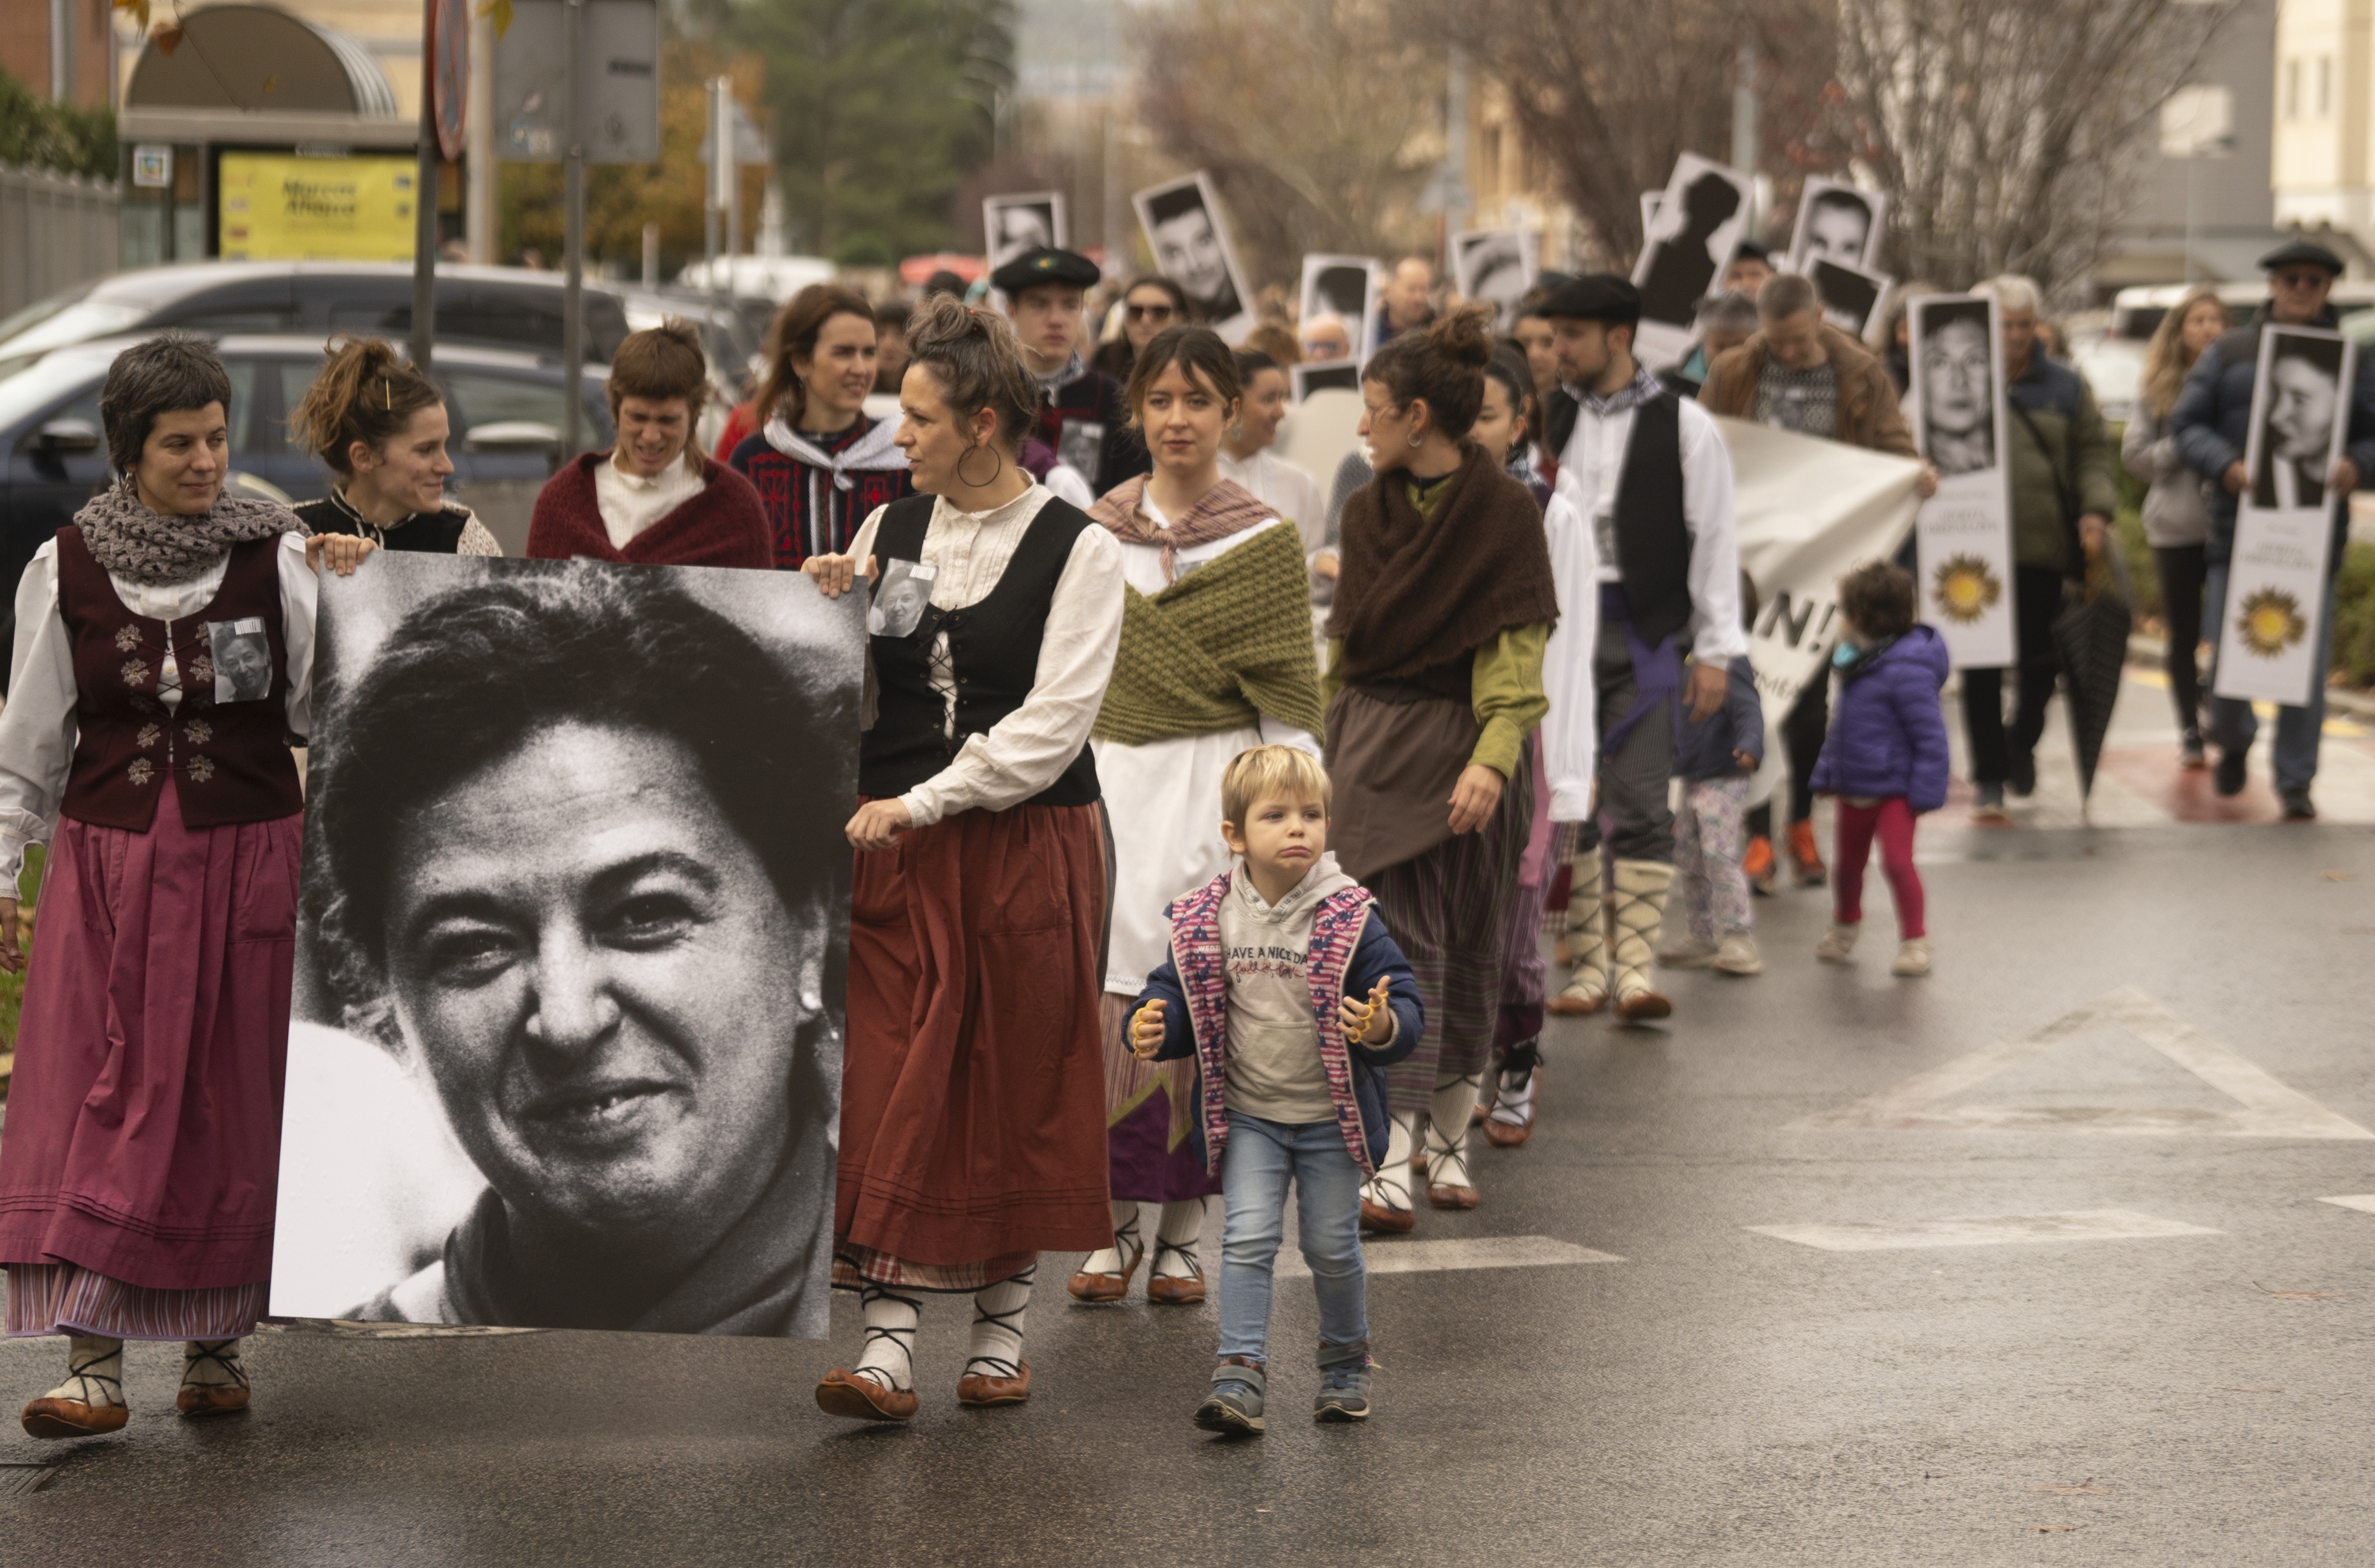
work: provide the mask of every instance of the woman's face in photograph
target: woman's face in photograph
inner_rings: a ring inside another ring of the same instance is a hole
[[[398,1025],[410,1048],[426,1063],[460,1143],[515,1214],[616,1243],[646,1237],[698,1246],[738,1216],[781,1157],[796,1119],[788,1102],[803,992],[816,990],[821,949],[797,924],[751,847],[729,826],[684,744],[652,732],[564,722],[533,732],[518,749],[408,812],[396,823],[385,937]]]
[[[2298,356],[2278,356],[2270,371],[2274,395],[2267,423],[2280,459],[2303,463],[2322,457],[2331,442],[2338,395],[2334,383],[2316,365]]]
[[[1990,353],[1985,330],[1967,318],[1952,321],[1925,339],[1921,368],[1923,415],[1932,429],[1958,436],[1978,430],[1990,416]]]
[[[1160,270],[1199,301],[1217,301],[1229,291],[1230,285],[1225,258],[1210,216],[1201,207],[1194,207],[1155,224],[1153,241]]]

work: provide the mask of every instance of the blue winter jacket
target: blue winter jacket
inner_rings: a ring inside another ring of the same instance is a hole
[[[1343,994],[1366,999],[1381,978],[1389,982],[1388,1001],[1397,1029],[1391,1041],[1378,1049],[1353,1043],[1348,1049],[1353,1085],[1372,1165],[1381,1167],[1386,1158],[1389,1129],[1385,1067],[1410,1055],[1424,1037],[1424,1014],[1410,963],[1373,907],[1347,966]],[[1159,1061],[1195,1057],[1196,1048],[1189,1011],[1174,957],[1167,956],[1162,965],[1151,974],[1131,1010],[1131,1017],[1150,1000],[1164,1001],[1164,1039],[1154,1058]],[[1198,1161],[1207,1158],[1203,1117],[1189,1118]]]
[[[1834,716],[1810,784],[1814,792],[1873,797],[1904,796],[1916,813],[1936,810],[1945,802],[1949,778],[1948,742],[1940,696],[1950,668],[1944,643],[1933,628],[1919,626],[1845,669]]]
[[[1749,660],[1744,656],[1731,659],[1723,706],[1703,722],[1683,721],[1676,752],[1675,775],[1690,781],[1745,776],[1733,757],[1735,751],[1745,751],[1761,762],[1765,750],[1765,722]]]
[[[2261,331],[2272,307],[2264,305],[2252,324],[2226,334],[2200,355],[2171,411],[2169,425],[2180,459],[2204,479],[2209,518],[2205,552],[2210,562],[2222,565],[2230,560],[2239,498],[2227,491],[2222,481],[2227,468],[2246,456]],[[2361,352],[2357,360],[2345,431],[2345,453],[2359,468],[2362,488],[2375,481],[2375,353]],[[2337,571],[2348,528],[2347,496],[2334,499],[2334,535],[2328,573]],[[2332,329],[2338,319],[2329,308],[2313,324]]]

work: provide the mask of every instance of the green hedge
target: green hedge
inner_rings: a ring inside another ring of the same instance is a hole
[[[108,109],[83,111],[45,100],[6,71],[0,69],[0,162],[108,181],[117,179],[119,152],[114,115]]]

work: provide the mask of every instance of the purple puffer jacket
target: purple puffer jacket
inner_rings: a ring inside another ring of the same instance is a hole
[[[1842,681],[1832,723],[1810,782],[1814,792],[1873,797],[1904,796],[1916,813],[1936,810],[1946,801],[1950,756],[1940,696],[1950,666],[1943,639],[1929,626],[1917,626],[1885,649],[1870,664],[1850,667]]]

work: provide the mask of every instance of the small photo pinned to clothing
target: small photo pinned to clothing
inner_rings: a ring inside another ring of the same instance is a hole
[[[273,664],[266,623],[261,618],[246,618],[227,621],[206,622],[214,673],[214,697],[217,703],[259,701],[269,696],[273,681]]]
[[[932,584],[937,573],[936,567],[916,561],[894,560],[886,564],[872,595],[867,623],[868,634],[904,639],[916,631],[928,604]]]
[[[1058,459],[1092,479],[1100,472],[1107,427],[1103,421],[1067,419],[1062,421],[1057,444]]]

